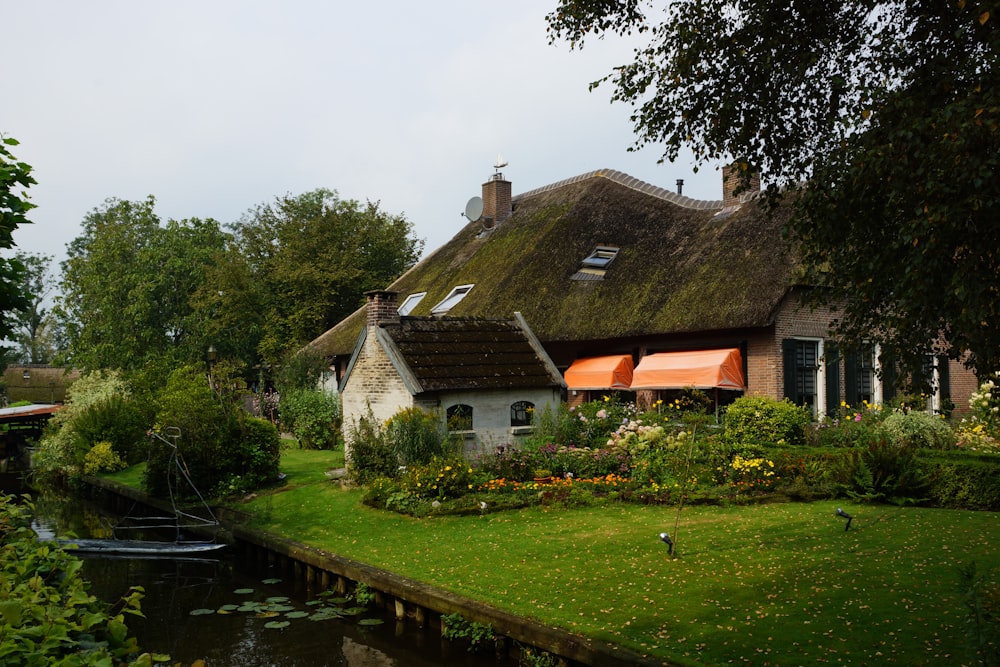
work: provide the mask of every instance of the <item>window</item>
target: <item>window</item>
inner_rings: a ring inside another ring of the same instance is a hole
[[[619,248],[608,246],[597,246],[581,263],[580,267],[570,279],[577,280],[602,280],[607,268],[612,262],[619,252]]]
[[[397,311],[400,316],[407,316],[420,302],[426,295],[426,291],[409,295],[398,308]]]
[[[435,315],[443,314],[447,312],[464,298],[475,285],[469,284],[455,287],[451,291],[445,298],[431,309],[431,313]]]
[[[446,409],[447,427],[449,432],[462,431],[469,431],[473,430],[473,408],[465,404],[455,404]]]
[[[857,361],[856,401],[860,405],[866,402],[871,406],[881,402],[881,389],[878,376],[877,345],[867,344],[861,348]]]
[[[582,266],[586,268],[592,268],[605,269],[615,258],[618,253],[619,249],[614,247],[598,246],[588,257],[583,260]]]
[[[533,403],[526,401],[518,401],[511,405],[510,425],[513,427],[522,426],[531,426],[532,417],[535,407]]]
[[[814,418],[819,418],[824,411],[825,389],[824,383],[826,379],[825,369],[822,363],[823,355],[823,341],[816,339],[787,339],[783,342],[784,376],[785,396],[794,403],[810,408]]]

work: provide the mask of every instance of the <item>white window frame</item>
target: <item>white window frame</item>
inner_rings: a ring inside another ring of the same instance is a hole
[[[872,363],[872,370],[873,374],[872,383],[872,398],[871,405],[882,405],[884,401],[883,382],[881,371],[881,346],[876,343],[864,343],[871,346],[873,358]]]
[[[449,294],[431,309],[432,315],[438,315],[446,313],[452,309],[457,304],[466,297],[475,284],[458,285],[452,289]]]
[[[410,294],[397,309],[397,313],[401,316],[408,316],[426,295],[426,292],[420,292],[418,293]]]

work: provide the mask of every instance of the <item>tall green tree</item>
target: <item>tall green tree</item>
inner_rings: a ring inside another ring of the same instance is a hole
[[[910,370],[917,370],[932,349],[965,361],[982,375],[1000,368],[1000,57],[1000,4],[986,0],[937,0],[676,0],[668,4],[634,0],[561,0],[547,18],[551,38],[581,48],[588,37],[618,34],[640,40],[633,58],[593,85],[611,83],[613,100],[632,105],[638,145],[662,145],[664,160],[676,159],[682,146],[691,149],[699,162],[733,160],[744,175],[759,168],[768,183],[766,198],[795,208],[788,229],[798,246],[807,282],[824,289],[813,290],[818,301],[840,306],[836,327],[848,347],[870,340]]]
[[[215,221],[195,219],[162,223],[155,212],[155,199],[151,196],[140,202],[110,199],[84,217],[82,234],[70,243],[63,266],[62,291],[59,308],[69,339],[71,363],[85,369],[107,368],[137,370],[156,364],[203,361],[206,347],[202,317],[207,314],[197,312],[190,299],[201,288],[210,267],[225,247],[226,235]]]
[[[57,326],[47,305],[57,281],[51,271],[53,257],[41,254],[18,252],[14,257],[24,268],[20,283],[20,292],[27,300],[27,308],[14,316],[14,340],[18,346],[14,356],[22,363],[43,364],[51,362],[55,356],[59,345]]]
[[[412,236],[412,224],[401,215],[391,215],[381,211],[378,203],[340,199],[335,191],[318,189],[298,196],[288,195],[256,207],[234,226],[236,253],[246,261],[248,268],[245,276],[236,275],[259,289],[249,300],[261,303],[259,354],[268,362],[280,361],[287,352],[297,349],[363,305],[365,291],[383,288],[417,261],[424,243]]]
[[[35,205],[28,200],[27,189],[37,183],[31,173],[33,167],[19,160],[11,153],[11,149],[20,143],[13,138],[0,135],[0,248],[5,250],[14,247],[13,233],[21,225],[30,223],[27,214]],[[24,269],[20,261],[16,258],[0,257],[0,340],[8,339],[14,331],[13,315],[18,311],[25,311],[28,307],[28,301],[19,289]]]

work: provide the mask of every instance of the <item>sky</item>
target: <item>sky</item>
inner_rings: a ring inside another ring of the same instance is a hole
[[[617,39],[591,40],[575,51],[564,42],[549,45],[545,17],[557,0],[369,0],[365,2],[217,0],[150,2],[95,0],[0,0],[0,40],[4,60],[0,106],[0,133],[19,140],[14,156],[32,166],[37,184],[29,190],[32,223],[15,231],[15,249],[65,259],[66,245],[79,235],[83,218],[109,198],[137,201],[153,194],[159,219],[212,218],[230,224],[258,205],[321,188],[335,190],[342,199],[379,202],[384,213],[406,216],[428,252],[447,242],[465,223],[464,206],[493,174],[498,154],[509,164],[502,170],[516,194],[597,169],[615,169],[671,190],[684,178],[684,195],[698,199],[721,199],[721,176],[716,165],[703,165],[696,175],[690,156],[673,164],[657,164],[662,152],[657,146],[629,153],[635,139],[627,105],[611,103],[608,85],[588,92],[588,84],[631,59],[633,45]]]

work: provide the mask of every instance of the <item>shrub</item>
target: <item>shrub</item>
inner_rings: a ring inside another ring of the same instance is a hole
[[[150,422],[149,418],[135,402],[121,395],[112,395],[95,402],[82,410],[74,419],[74,428],[85,444],[92,446],[100,442],[107,442],[121,459],[130,464],[137,463],[145,458],[146,432]]]
[[[462,457],[451,457],[449,458],[435,458],[425,464],[408,467],[400,479],[400,487],[403,492],[407,492],[418,498],[443,500],[456,498],[466,494],[474,487],[473,470]]]
[[[921,449],[947,449],[954,446],[955,438],[951,428],[942,417],[923,412],[911,411],[909,412],[894,412],[887,416],[883,423],[883,427],[891,440],[900,444],[905,443]]]
[[[976,451],[987,451],[1000,452],[1000,394],[992,377],[1000,377],[999,372],[982,383],[976,392],[971,395],[969,401],[969,406],[972,413],[970,417],[962,420],[957,430],[957,444],[963,448]]]
[[[310,389],[295,389],[282,393],[280,400],[280,414],[283,427],[290,431],[298,440],[302,449],[333,449],[337,444],[341,418],[341,409],[339,396],[327,392]]]
[[[369,406],[366,414],[348,427],[348,438],[349,446],[346,450],[346,460],[351,480],[358,484],[364,485],[380,477],[395,478],[399,473],[399,464],[396,454],[388,440],[385,430],[373,414]]]
[[[116,452],[110,442],[104,441],[95,444],[85,456],[83,469],[85,474],[90,475],[95,475],[104,472],[116,472],[125,468],[127,465]]]
[[[239,452],[235,459],[238,467],[233,472],[249,478],[250,485],[254,488],[274,479],[279,471],[281,442],[277,427],[267,419],[248,417],[242,421],[240,429],[241,433],[238,443]]]
[[[418,408],[407,408],[399,411],[389,421],[386,428],[386,436],[390,445],[395,451],[400,464],[406,466],[430,462],[435,457],[446,455],[448,441],[439,418]]]
[[[778,401],[764,396],[745,396],[737,399],[728,406],[725,415],[725,436],[730,442],[765,445],[800,445],[805,443],[806,431],[811,421],[809,409],[792,404],[789,400]]]
[[[4,656],[4,664],[33,665],[72,665],[89,666],[125,664],[137,658],[139,650],[135,638],[129,636],[124,614],[140,616],[141,589],[130,589],[115,606],[116,611],[90,593],[89,584],[81,575],[82,561],[62,549],[40,544],[30,526],[31,504],[16,504],[14,497],[0,494],[0,599],[2,603],[0,654]],[[147,664],[151,662],[149,654],[139,658]]]
[[[847,492],[849,496],[858,501],[874,502],[891,500],[902,503],[913,503],[923,499],[928,489],[928,481],[917,459],[917,447],[910,442],[893,440],[884,428],[871,432],[867,441],[861,441],[851,453],[851,482]]]
[[[85,436],[80,433],[77,425],[86,424],[87,417],[81,417],[93,408],[100,411],[96,406],[110,403],[117,399],[128,400],[131,395],[130,386],[118,371],[94,371],[84,375],[69,388],[65,405],[52,416],[39,443],[38,450],[33,457],[32,475],[35,483],[43,485],[54,485],[74,479],[82,473],[85,455],[97,441],[110,438],[102,437],[93,429]],[[119,432],[127,432],[128,428],[122,428]]]
[[[958,509],[1000,511],[1000,477],[996,472],[1000,459],[995,456],[973,454],[953,451],[946,453],[924,451],[919,455],[925,468],[929,482],[928,495],[936,506]]]
[[[575,407],[567,407],[565,403],[556,411],[544,410],[541,415],[536,415],[535,431],[528,444],[538,445],[552,442],[580,447],[603,447],[611,435],[623,422],[633,418],[637,413],[634,404],[624,404],[615,396],[606,396],[602,399],[585,403]]]
[[[240,435],[235,417],[231,417],[208,383],[202,370],[196,367],[185,367],[176,370],[168,377],[166,385],[156,397],[156,424],[162,428],[178,428],[180,433],[177,443],[178,453],[182,456],[195,486],[203,492],[210,492],[224,478],[238,467],[239,450],[231,445],[238,440]],[[167,483],[172,450],[166,443],[153,440],[151,444],[144,483],[146,489],[151,495],[163,497],[168,491]]]

